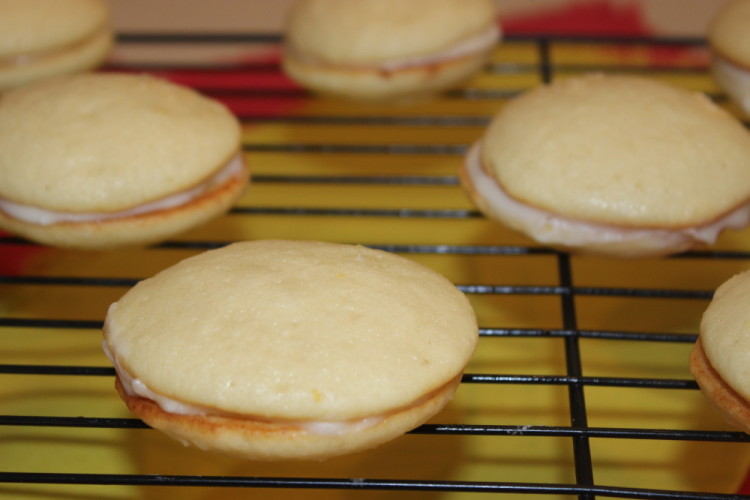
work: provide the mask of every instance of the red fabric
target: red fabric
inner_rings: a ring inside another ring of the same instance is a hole
[[[646,21],[637,3],[625,5],[614,5],[610,0],[578,0],[568,4],[542,11],[502,16],[501,23],[504,32],[508,34],[539,34],[585,36],[618,36],[633,37],[658,35],[657,30]],[[710,59],[707,51],[699,47],[668,45],[657,45],[646,48],[636,45],[623,45],[609,48],[604,44],[601,50],[609,50],[614,57],[623,62],[633,61],[643,64],[643,57],[647,58],[646,63],[656,67],[708,67]]]
[[[279,68],[281,53],[277,47],[266,51],[249,54],[244,60],[235,61],[230,69],[192,69],[156,70],[148,71],[152,75],[166,79],[175,83],[195,88],[202,92],[223,103],[237,115],[249,114],[263,116],[273,116],[287,114],[304,104],[304,95],[298,100],[287,95],[273,96],[274,91],[290,91],[301,90],[299,86],[282,72]],[[127,67],[112,65],[108,69],[120,72],[128,71]],[[260,91],[256,94],[240,92],[249,89],[254,89]]]
[[[642,35],[651,34],[655,31],[645,22],[637,5],[614,5],[606,0],[580,0],[569,4],[539,12],[524,14],[503,16],[502,21],[503,30],[510,34],[537,33],[583,35]]]
[[[0,275],[11,276],[17,276],[23,274],[27,268],[27,264],[37,255],[50,249],[42,246],[5,244],[3,246],[2,255],[0,258]],[[9,233],[0,231],[0,236],[11,236]]]
[[[746,495],[750,495],[750,470],[747,475],[744,482],[740,487],[737,493],[739,494]]]

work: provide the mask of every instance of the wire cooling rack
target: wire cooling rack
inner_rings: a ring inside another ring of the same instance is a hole
[[[278,67],[276,34],[121,34],[118,47],[122,54],[107,70],[151,72],[190,86],[225,102],[243,120],[244,147],[254,174],[249,192],[230,213],[206,226],[152,248],[87,254],[40,247],[9,235],[0,236],[0,498],[190,498],[288,498],[291,489],[304,498],[560,498],[749,498],[738,493],[750,463],[749,436],[726,426],[712,410],[689,375],[686,358],[696,337],[698,321],[716,286],[750,264],[750,232],[726,234],[714,248],[663,259],[624,261],[573,256],[541,247],[483,218],[463,195],[455,173],[462,156],[503,103],[531,87],[570,74],[592,71],[639,73],[703,91],[735,112],[710,77],[705,42],[694,39],[597,38],[514,36],[503,41],[486,70],[467,85],[436,100],[392,107],[340,102],[311,96],[285,79]],[[268,237],[328,240],[363,244],[406,255],[445,274],[470,297],[480,320],[480,345],[452,405],[431,421],[383,448],[319,464],[256,464],[215,457],[175,444],[130,416],[112,390],[113,371],[98,347],[105,308],[135,282],[184,257],[237,240]],[[198,47],[258,50],[247,60],[217,58],[207,63],[184,58],[140,56],[164,49],[190,54]]]

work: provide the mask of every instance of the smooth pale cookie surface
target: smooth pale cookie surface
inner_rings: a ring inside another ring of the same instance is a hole
[[[570,218],[613,225],[661,228],[684,227],[711,222],[750,200],[750,136],[740,122],[702,95],[643,78],[594,74],[559,81],[528,92],[505,106],[489,126],[483,142],[482,163],[506,192],[521,202]]]
[[[723,5],[719,10],[709,26],[707,37],[713,49],[722,56],[737,64],[750,67],[750,0],[732,0]]]
[[[259,418],[337,421],[360,418],[409,407],[458,376],[475,349],[477,338],[476,318],[465,296],[444,277],[408,259],[359,246],[312,242],[266,240],[238,243],[185,260],[134,287],[109,310],[104,340],[121,365],[156,393],[183,402]]]
[[[102,0],[0,0],[0,58],[42,51],[65,48],[95,34],[99,30],[105,28],[109,15],[108,5]]]
[[[726,383],[736,392],[750,402],[750,315],[747,311],[750,307],[750,270],[732,277],[718,288],[702,319],[700,337],[703,349],[713,368]]]
[[[13,91],[0,98],[0,197],[17,203],[66,212],[103,212],[127,209],[192,187],[210,176],[236,154],[240,144],[240,127],[236,118],[220,103],[202,96],[190,89],[146,75],[102,73],[60,77],[29,85]]]
[[[290,13],[286,28],[287,42],[295,48],[315,58],[328,63],[358,65],[383,61],[391,59],[424,55],[444,50],[487,29],[495,23],[495,11],[492,1],[485,0],[373,0],[301,0]]]

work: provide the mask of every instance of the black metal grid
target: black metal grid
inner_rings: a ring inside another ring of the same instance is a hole
[[[639,298],[649,300],[671,299],[684,301],[709,300],[712,290],[576,286],[570,255],[535,246],[483,245],[376,244],[371,246],[403,254],[489,256],[499,259],[533,255],[548,256],[556,261],[557,283],[553,285],[457,284],[468,295],[557,296],[562,316],[562,328],[509,328],[481,325],[480,337],[558,338],[562,341],[566,366],[564,375],[507,375],[488,373],[466,373],[463,384],[508,384],[553,385],[567,387],[571,423],[566,426],[425,424],[412,434],[494,436],[551,436],[571,439],[574,457],[575,483],[468,482],[401,479],[286,477],[250,477],[22,472],[0,471],[0,483],[233,487],[415,491],[455,491],[498,494],[565,495],[586,499],[601,497],[713,499],[740,497],[727,494],[647,489],[625,485],[611,486],[597,484],[589,445],[592,438],[703,441],[741,443],[750,441],[746,434],[730,431],[593,427],[588,424],[585,387],[626,387],[697,391],[697,385],[691,379],[604,377],[585,376],[582,369],[580,339],[601,339],[633,342],[694,343],[695,334],[645,331],[591,330],[579,329],[575,299],[586,296]],[[535,70],[541,82],[551,82],[559,71],[606,71],[648,73],[706,73],[707,67],[653,66],[554,65],[549,52],[553,43],[703,47],[702,39],[589,38],[558,36],[509,37],[510,42],[527,42],[535,45],[540,63],[529,66],[513,64],[491,64],[486,71],[498,74]],[[233,208],[232,216],[250,217],[259,215],[437,219],[464,220],[482,218],[475,209],[452,209],[275,207],[237,207]],[[278,144],[246,143],[246,152],[359,154],[366,155],[464,155],[467,145],[435,144],[336,144],[314,143]],[[370,125],[449,126],[484,126],[490,117],[460,116],[262,116],[238,113],[243,122],[268,122],[365,127]],[[258,175],[252,182],[303,184],[313,189],[322,184],[356,184],[392,186],[458,186],[455,176],[361,176],[354,173],[340,176]],[[220,34],[124,34],[118,40],[123,44],[235,44],[278,43],[281,38],[275,35]],[[0,415],[0,425],[25,427],[146,428],[138,419],[25,415]],[[0,285],[12,293],[14,286],[130,287],[138,279],[113,277],[0,275]],[[114,369],[102,366],[37,365],[0,363],[0,374],[113,377]],[[3,328],[100,330],[100,320],[0,317],[0,336]],[[196,67],[164,63],[114,69],[170,71],[197,70],[216,72],[279,72],[279,68],[273,63]],[[305,97],[305,92],[297,89],[203,87],[198,89],[216,97],[246,96],[284,98]],[[508,99],[526,89],[468,89],[448,93],[449,100]],[[673,259],[689,258],[696,261],[733,260],[750,262],[750,249],[745,250],[691,252]],[[225,241],[180,241],[166,242],[151,249],[182,249],[202,250],[224,245]],[[30,244],[12,236],[0,237],[0,254]]]

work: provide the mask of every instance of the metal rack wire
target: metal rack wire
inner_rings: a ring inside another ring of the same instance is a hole
[[[484,423],[427,423],[409,434],[438,439],[453,436],[484,438],[505,436],[532,441],[537,437],[553,437],[569,441],[574,479],[562,482],[536,481],[415,479],[407,476],[390,478],[279,476],[130,473],[33,471],[9,469],[0,471],[0,484],[112,485],[266,489],[348,490],[355,494],[362,491],[407,492],[449,492],[511,494],[589,499],[596,497],[694,499],[749,498],[731,493],[674,490],[626,484],[608,485],[597,481],[597,462],[592,458],[591,439],[727,443],[731,447],[747,447],[750,436],[730,429],[703,430],[674,428],[597,426],[591,424],[586,392],[594,387],[609,390],[620,388],[697,392],[697,386],[690,378],[586,375],[582,341],[590,340],[644,346],[650,344],[689,346],[695,341],[696,324],[691,324],[688,332],[616,328],[588,328],[580,324],[580,299],[593,298],[655,302],[669,301],[699,309],[711,296],[711,288],[640,286],[612,283],[579,285],[574,257],[512,238],[506,242],[492,238],[480,243],[447,240],[435,243],[414,240],[375,242],[359,241],[357,235],[341,234],[340,239],[413,256],[501,260],[542,259],[554,268],[554,281],[549,283],[461,282],[456,285],[471,297],[543,297],[555,301],[560,320],[556,328],[541,323],[519,327],[482,323],[480,333],[483,342],[500,339],[559,340],[564,366],[561,373],[512,374],[491,370],[466,372],[463,386],[526,386],[559,387],[566,391],[567,425]],[[707,75],[706,65],[637,63],[632,65],[556,62],[552,54],[556,45],[693,48],[703,50],[703,40],[688,39],[529,37],[510,37],[505,43],[523,44],[535,53],[534,63],[493,60],[486,72],[497,77],[520,73],[532,75],[540,82],[551,82],[559,73],[598,70],[686,75]],[[405,220],[463,224],[483,219],[475,209],[467,206],[392,206],[388,201],[372,206],[238,204],[227,218],[249,220],[257,217],[351,219],[363,222]],[[354,114],[348,113],[258,114],[241,107],[234,109],[244,123],[333,127],[411,127],[415,128],[466,127],[480,129],[490,121],[486,114]],[[321,142],[245,141],[246,154],[282,154],[291,164],[299,154],[387,157],[449,157],[459,161],[468,144],[426,140],[415,143],[375,141]],[[320,175],[315,172],[262,172],[254,176],[254,185],[303,187],[311,191],[327,186],[379,186],[387,194],[401,187],[428,190],[441,186],[460,190],[455,175],[414,170],[393,174],[362,173],[353,167],[341,173]],[[126,273],[119,275],[17,272],[9,267],[0,277],[0,292],[11,300],[19,289],[41,287],[53,289],[52,295],[65,293],[71,287],[103,290],[128,288],[140,279]],[[147,429],[138,419],[105,417],[94,414],[73,415],[0,414],[0,426],[10,432],[25,428]],[[18,317],[10,307],[0,318],[0,337],[18,331],[30,343],[36,330],[78,330],[96,335],[102,320],[87,313],[79,317],[32,315]],[[195,66],[165,63],[118,66],[112,69],[152,71],[180,79],[186,75],[227,75],[231,78],[280,73],[274,62]],[[111,366],[17,362],[8,354],[0,365],[0,377],[79,377],[110,380],[114,373]],[[277,35],[217,34],[128,34],[120,36],[120,44],[278,44]],[[202,92],[230,102],[234,99],[314,99],[293,86],[226,86],[197,78],[192,84]],[[685,254],[664,261],[687,260],[698,266],[713,262],[750,264],[750,244]],[[228,243],[222,234],[216,238],[183,238],[161,244],[136,255],[140,259],[157,252],[206,250]],[[451,92],[445,98],[457,102],[510,99],[525,88],[487,86]],[[34,252],[35,246],[10,235],[0,236],[0,260],[10,261],[12,255]]]

